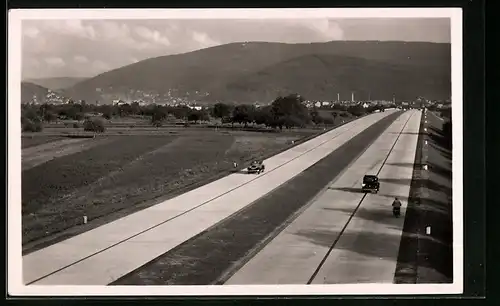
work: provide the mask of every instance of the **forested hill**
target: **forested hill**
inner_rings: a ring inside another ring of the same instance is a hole
[[[393,93],[400,99],[412,99],[419,95],[431,99],[448,99],[451,91],[451,53],[450,44],[415,42],[341,41],[323,43],[298,44],[270,43],[262,42],[234,43],[200,50],[189,53],[152,58],[110,71],[80,82],[66,90],[65,94],[76,100],[82,99],[110,103],[112,99],[132,96],[136,98],[143,93],[155,95],[161,99],[169,97],[182,97],[190,100],[210,102],[220,101],[242,103],[273,100],[278,94],[299,93],[307,99],[336,99],[339,92],[343,99],[350,99],[350,95],[353,90],[359,99],[392,99]]]

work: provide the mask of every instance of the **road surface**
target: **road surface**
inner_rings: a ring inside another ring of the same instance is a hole
[[[259,175],[233,174],[172,199],[48,247],[23,256],[23,274],[25,284],[44,285],[106,285],[172,249],[180,244],[206,230],[277,188],[333,152],[358,134],[382,119],[395,113],[394,110],[370,115],[349,123],[270,158],[265,160],[266,172]]]
[[[229,278],[224,284],[310,284],[359,283],[393,283],[401,234],[404,221],[405,207],[409,192],[421,116],[420,111],[407,111],[394,122],[353,164],[310,203],[309,207],[267,245]],[[366,195],[359,190],[363,174],[379,174],[381,185],[379,193]],[[396,196],[403,202],[402,215],[399,219],[393,217],[391,211],[391,203]]]

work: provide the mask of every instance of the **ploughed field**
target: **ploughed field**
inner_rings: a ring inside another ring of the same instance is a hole
[[[105,133],[94,138],[71,138],[40,134],[22,138],[22,244],[33,243],[69,229],[83,227],[83,216],[87,216],[89,221],[118,218],[135,210],[144,208],[216,179],[233,171],[233,162],[238,162],[242,169],[252,158],[265,158],[290,147],[305,140],[318,133],[318,130],[293,130],[274,133],[204,129],[179,129],[174,131],[135,134],[109,135]]]

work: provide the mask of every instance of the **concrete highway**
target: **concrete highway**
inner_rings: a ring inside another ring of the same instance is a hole
[[[29,285],[107,285],[210,228],[258,200],[262,198],[332,153],[373,125],[390,116],[397,117],[396,111],[387,111],[382,113],[376,113],[356,120],[265,160],[266,172],[259,175],[251,175],[236,173],[164,202],[48,247],[23,256],[23,270],[24,282]],[[420,116],[415,113],[412,117],[409,111],[397,119],[400,125],[403,120],[410,119],[408,126]],[[403,192],[396,188],[387,191]],[[406,140],[406,146],[411,145],[411,140]],[[399,136],[399,131],[395,131],[394,137]],[[382,186],[388,184],[382,181]]]
[[[415,154],[421,117],[421,111],[407,111],[396,120],[358,159],[311,201],[310,206],[292,222],[268,244],[227,280],[224,284],[324,284],[353,283],[393,283],[396,266],[400,239],[403,227],[406,202],[409,192],[412,173]],[[366,194],[360,192],[361,181],[364,174],[378,174],[381,184],[379,194]],[[403,202],[401,218],[393,218],[391,204],[396,196]]]

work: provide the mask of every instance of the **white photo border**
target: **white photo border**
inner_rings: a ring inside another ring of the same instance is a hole
[[[249,296],[258,295],[262,296],[281,295],[297,296],[312,295],[408,295],[459,294],[463,293],[464,262],[463,257],[463,138],[463,120],[462,21],[462,8],[455,8],[297,8],[293,9],[47,9],[22,9],[10,10],[8,16],[9,27],[8,33],[8,206],[8,293],[12,296],[225,296],[238,295]],[[451,30],[453,149],[452,155],[453,185],[453,284],[365,284],[343,285],[233,285],[211,286],[41,286],[35,285],[25,286],[22,281],[21,196],[21,136],[20,109],[21,87],[21,45],[22,21],[30,19],[43,20],[68,19],[236,19],[288,19],[326,18],[450,18]]]

